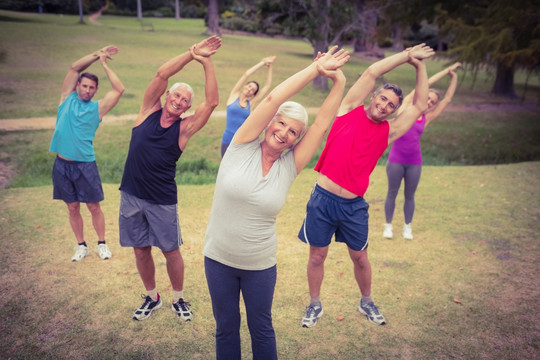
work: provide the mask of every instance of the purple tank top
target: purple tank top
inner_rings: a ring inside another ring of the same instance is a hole
[[[424,130],[426,121],[425,113],[420,121],[416,121],[414,125],[410,128],[408,132],[396,140],[394,142],[389,153],[388,160],[390,162],[402,164],[421,165],[422,163],[422,157],[420,139]]]

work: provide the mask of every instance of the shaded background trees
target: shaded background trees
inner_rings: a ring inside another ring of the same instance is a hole
[[[89,14],[105,7],[103,14],[144,17],[205,18],[208,34],[220,34],[224,31],[242,31],[269,36],[279,35],[303,38],[313,46],[313,57],[319,52],[326,52],[331,44],[346,45],[365,56],[383,57],[385,48],[397,51],[417,43],[425,42],[451,61],[461,61],[474,78],[480,69],[490,71],[493,75],[492,94],[512,98],[517,97],[514,87],[514,73],[519,70],[525,70],[529,75],[538,73],[540,61],[540,8],[537,0],[497,0],[470,0],[466,2],[457,0],[215,0],[79,0],[84,14]],[[78,2],[71,0],[0,0],[0,8],[19,11],[79,14]],[[327,79],[318,77],[313,83],[316,88],[328,89]]]

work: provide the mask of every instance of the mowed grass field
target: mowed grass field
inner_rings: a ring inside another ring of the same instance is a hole
[[[389,323],[383,327],[372,325],[356,311],[360,297],[345,246],[332,243],[321,296],[326,313],[312,330],[300,328],[300,318],[309,298],[306,276],[307,246],[296,239],[316,173],[306,168],[294,183],[285,206],[278,217],[278,276],[273,313],[279,359],[540,359],[539,201],[540,161],[474,166],[425,166],[417,194],[413,242],[400,237],[403,197],[397,197],[394,240],[382,239],[386,178],[384,166],[376,166],[366,198],[370,205],[370,255],[373,271],[373,296]],[[100,260],[94,248],[97,241],[87,209],[82,209],[91,256],[78,263],[69,262],[75,243],[64,203],[51,200],[50,169],[54,156],[47,151],[52,131],[0,132],[0,161],[14,167],[13,186],[0,190],[0,295],[0,359],[214,359],[215,327],[204,273],[202,247],[214,189],[211,176],[201,185],[194,185],[200,173],[179,186],[179,214],[184,242],[182,249],[186,266],[185,295],[195,313],[194,322],[180,323],[169,309],[171,292],[163,256],[155,250],[158,288],[166,305],[144,322],[131,321],[132,311],[141,304],[143,290],[131,249],[121,248],[118,242],[119,179],[129,140],[130,124],[102,125],[96,137],[96,151],[104,182],[107,237],[114,256],[108,261]],[[24,14],[0,11],[0,119],[55,115],[62,80],[72,60],[112,42],[121,49],[111,65],[128,88],[112,115],[136,114],[145,87],[159,65],[203,38],[204,24],[199,20],[150,19],[157,31],[142,31],[135,18],[100,17],[101,26],[77,24],[78,17]],[[533,156],[538,145],[538,113],[526,109],[522,111],[448,112],[426,132],[424,148],[430,164],[456,165],[471,157],[505,156],[528,149]],[[222,49],[214,56],[223,110],[227,94],[243,71],[266,55],[276,54],[274,85],[311,61],[311,47],[304,41],[224,35]],[[219,143],[225,119],[214,116],[203,130],[194,137],[178,165],[207,162],[212,169],[219,165]],[[508,105],[507,101],[489,96],[490,75],[483,72],[471,90],[471,76],[464,74],[453,104],[468,106],[483,104]],[[197,96],[203,96],[202,73],[199,64],[191,64],[174,80],[192,83]],[[327,93],[308,87],[293,99],[310,108],[319,106]],[[413,88],[414,74],[406,65],[384,77],[408,90]],[[354,56],[344,69],[350,85],[373,60]],[[242,311],[243,359],[251,359],[249,334]],[[534,77],[524,101],[533,104],[538,95],[538,80]],[[447,64],[442,58],[428,61],[430,75]],[[90,68],[101,76],[100,97],[109,86],[98,64]],[[522,95],[525,75],[517,73],[516,90]],[[263,72],[254,77],[263,82]]]

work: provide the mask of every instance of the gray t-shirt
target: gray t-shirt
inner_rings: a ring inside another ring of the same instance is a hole
[[[203,254],[207,257],[226,265],[245,270],[261,270],[269,268],[276,264],[277,237],[275,224],[277,215],[285,203],[289,189],[297,175],[293,152],[289,151],[276,160],[266,177],[262,177],[262,155],[259,140],[257,139],[249,143],[243,144],[231,143],[221,162],[217,178],[212,208],[206,233]]]

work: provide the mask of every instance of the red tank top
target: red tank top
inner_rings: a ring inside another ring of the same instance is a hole
[[[346,114],[336,118],[329,133],[325,147],[314,170],[323,174],[340,186],[357,195],[363,197],[369,185],[369,177],[380,157],[388,146],[389,125],[387,121],[376,123],[370,120],[365,113],[363,104]]]

